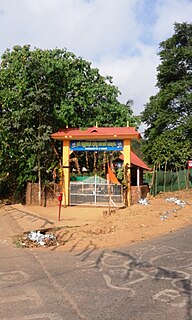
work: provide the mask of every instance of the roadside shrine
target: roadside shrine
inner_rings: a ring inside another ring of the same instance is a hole
[[[61,129],[57,132],[52,134],[51,137],[54,139],[62,141],[63,146],[62,153],[62,159],[64,182],[63,189],[63,193],[65,196],[63,203],[67,206],[71,205],[70,200],[70,153],[74,151],[86,151],[99,152],[104,151],[108,152],[115,151],[120,151],[123,156],[124,164],[124,169],[127,165],[127,176],[130,176],[131,156],[131,139],[140,139],[141,137],[134,127],[99,127],[95,126],[84,130],[71,128],[67,128]],[[128,188],[127,201],[127,205],[130,206],[130,188]]]

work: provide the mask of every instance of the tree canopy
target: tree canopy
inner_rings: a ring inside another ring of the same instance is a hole
[[[51,133],[57,131],[59,128],[67,126],[72,127],[86,127],[93,126],[97,122],[99,126],[125,126],[128,120],[130,125],[137,125],[137,119],[133,114],[130,103],[123,105],[118,101],[119,89],[113,85],[111,77],[104,77],[99,74],[99,70],[91,67],[90,63],[64,49],[45,50],[37,49],[32,50],[30,46],[27,45],[23,46],[16,46],[11,50],[6,50],[2,56],[0,68],[0,168],[0,176],[5,177],[5,184],[9,186],[10,191],[18,192],[22,191],[27,181],[36,181],[39,179],[43,181],[51,179],[50,174],[51,170],[55,165],[55,157],[51,147],[50,138]]]
[[[175,23],[173,36],[166,40],[160,43],[160,64],[157,69],[157,86],[159,90],[157,94],[151,97],[144,110],[142,116],[142,120],[147,126],[145,133],[145,139],[143,149],[146,159],[150,164],[159,163],[163,164],[167,163],[168,167],[172,167],[176,164],[178,166],[185,166],[188,159],[192,158],[192,24],[182,23]]]

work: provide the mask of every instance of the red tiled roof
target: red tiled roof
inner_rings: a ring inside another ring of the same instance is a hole
[[[144,169],[151,171],[149,170],[153,170],[146,165],[148,164],[145,164],[132,150],[131,152],[131,164],[136,165],[134,166],[140,167]],[[121,156],[119,158],[122,160],[124,160],[124,157],[122,153]]]
[[[93,135],[93,138],[101,137],[105,138],[107,137],[120,138],[135,138],[139,139],[140,137],[140,133],[138,133],[134,127],[92,127],[85,130],[82,130],[78,128],[67,128],[61,129],[57,132],[52,134],[51,137],[60,140],[62,140],[66,138],[73,139],[85,139],[89,138]]]

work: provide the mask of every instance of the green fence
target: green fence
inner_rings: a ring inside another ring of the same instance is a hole
[[[164,172],[166,171],[159,170],[155,172],[153,177],[149,183],[150,187],[150,193],[154,195],[155,195],[161,191],[164,192],[182,190],[180,189],[190,188],[192,185],[192,169],[189,170],[191,171],[185,170],[174,171],[170,171]]]

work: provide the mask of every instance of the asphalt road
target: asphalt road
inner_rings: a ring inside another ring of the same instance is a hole
[[[70,320],[85,319],[89,320],[102,319],[119,320],[123,319],[130,320],[174,320],[192,320],[192,252],[191,248],[192,238],[192,226],[166,236],[157,238],[153,240],[130,246],[108,250],[95,250],[93,243],[80,252],[67,252],[25,249],[14,247],[10,240],[10,235],[21,231],[16,223],[8,215],[0,214],[0,320]]]

